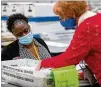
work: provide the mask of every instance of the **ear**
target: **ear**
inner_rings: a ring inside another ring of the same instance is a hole
[[[16,38],[17,39],[19,38],[15,35],[16,34],[12,32],[12,33]]]
[[[28,25],[30,29],[30,25],[28,23]]]
[[[31,32],[31,28],[29,24],[28,23],[29,29]]]
[[[30,25],[28,24],[29,29],[30,27]]]
[[[12,31],[12,33],[16,38],[16,35],[14,31]]]

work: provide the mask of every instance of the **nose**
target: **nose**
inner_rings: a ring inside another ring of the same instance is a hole
[[[23,33],[23,36],[27,35],[27,33]]]

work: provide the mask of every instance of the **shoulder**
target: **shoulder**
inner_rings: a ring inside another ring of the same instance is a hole
[[[101,27],[101,20],[98,19],[101,19],[101,14],[97,14],[84,20],[77,28],[75,32],[75,36],[83,36],[85,38],[87,38],[87,35],[89,37],[93,37],[91,36],[95,33],[96,29],[96,28]],[[99,29],[100,31],[100,28]],[[85,37],[85,36],[86,36],[86,37]]]
[[[49,49],[47,45],[42,38],[33,38],[35,39],[42,45],[47,49],[49,53],[50,53]]]
[[[8,48],[11,47],[9,48],[18,47],[18,40],[17,40],[13,42],[7,46]]]
[[[97,14],[93,16],[86,19],[81,25],[81,27],[85,27],[83,28],[91,30],[93,31],[96,27],[96,25],[100,27],[101,27],[101,19],[100,21],[101,17],[101,14]]]
[[[84,31],[84,29],[87,30],[88,28],[91,29],[90,27],[91,27],[96,24],[99,24],[101,21],[101,20],[99,20],[101,16],[101,14],[97,14],[84,20],[77,28],[77,30]]]
[[[85,20],[83,20],[85,21],[81,23],[82,27],[84,25],[90,24],[88,25],[93,25],[101,23],[101,20],[98,19],[101,19],[101,14],[97,14],[93,16],[88,18]]]
[[[15,57],[19,55],[19,52],[18,41],[15,41],[13,42],[7,46],[3,48],[2,52],[1,53],[2,62],[4,60],[11,60]]]
[[[18,48],[18,40],[15,41],[8,45],[4,47],[3,51],[12,51],[14,49]]]
[[[45,43],[43,39],[41,38],[36,38],[34,36],[34,40],[35,39],[41,44],[44,45]]]
[[[43,39],[41,38],[34,37],[34,39],[36,39],[38,41],[43,41]]]

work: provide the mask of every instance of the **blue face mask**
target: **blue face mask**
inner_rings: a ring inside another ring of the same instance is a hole
[[[19,39],[19,43],[24,44],[22,45],[27,45],[31,43],[33,40],[33,36],[32,32],[29,32],[28,34],[22,37],[18,38]]]
[[[60,21],[61,24],[64,28],[69,29],[74,29],[76,26],[76,20],[74,18],[70,18],[63,21]]]

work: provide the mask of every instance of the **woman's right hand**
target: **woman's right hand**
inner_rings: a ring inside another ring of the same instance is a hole
[[[41,64],[42,60],[40,60],[38,65],[37,66],[35,70],[39,71],[42,67]]]

